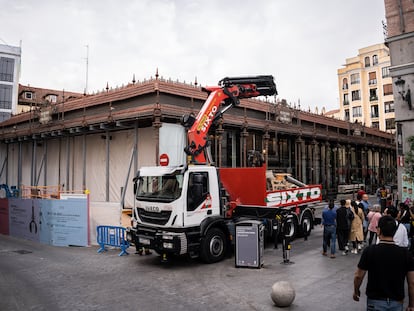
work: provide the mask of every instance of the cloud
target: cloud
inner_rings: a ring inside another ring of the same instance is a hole
[[[12,45],[18,45],[22,39],[22,69],[21,82],[41,87],[71,90],[82,92],[85,86],[86,56],[86,45],[89,45],[89,91],[103,89],[108,81],[110,86],[125,84],[132,80],[133,73],[140,80],[154,75],[157,66],[161,75],[190,82],[197,76],[200,84],[214,84],[225,76],[255,74],[274,74],[281,97],[293,103],[300,99],[303,107],[324,106],[331,110],[337,106],[338,88],[336,70],[344,63],[346,58],[356,55],[359,48],[382,42],[381,21],[384,17],[383,3],[375,0],[324,1],[320,0],[307,1],[303,0],[281,1],[262,0],[252,1],[151,0],[130,1],[92,0],[88,1],[16,0],[12,1],[0,0],[0,5],[9,9],[0,11],[0,38]]]

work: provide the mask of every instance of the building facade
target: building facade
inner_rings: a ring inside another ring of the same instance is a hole
[[[7,45],[0,45],[0,122],[9,119],[11,115],[17,113],[18,99],[18,91],[20,74],[21,58],[21,48]]]
[[[405,190],[411,190],[402,184],[407,181],[404,177],[405,174],[410,174],[408,180],[412,181],[413,173],[410,167],[413,163],[409,159],[408,155],[412,152],[410,140],[414,139],[414,111],[412,107],[412,99],[411,90],[414,89],[414,2],[411,0],[385,0],[385,9],[387,22],[384,31],[386,36],[385,43],[389,48],[391,59],[390,75],[393,80],[393,89],[395,100],[395,110],[397,133],[398,179],[399,190],[403,200],[406,195]],[[411,181],[408,187],[412,190],[413,184]],[[411,195],[411,201],[414,196]]]
[[[369,127],[377,128],[383,131],[395,132],[395,123],[394,102],[392,86],[392,80],[389,73],[390,63],[389,49],[383,44],[377,44],[372,46],[366,47],[358,50],[358,55],[347,59],[343,68],[338,69],[338,80],[340,104],[340,114],[344,120],[352,122],[359,122]]]
[[[60,185],[67,191],[89,189],[92,201],[119,202],[125,200],[127,206],[133,205],[132,179],[138,168],[144,165],[157,165],[166,145],[179,146],[180,134],[173,138],[168,135],[181,127],[179,120],[183,114],[198,113],[208,95],[199,87],[163,79],[156,76],[156,78],[91,95],[55,105],[48,120],[41,122],[42,113],[41,109],[19,114],[0,124],[0,183],[19,186],[23,185],[42,186]],[[338,185],[362,182],[370,189],[375,189],[379,184],[395,182],[395,145],[393,135],[358,124],[335,119],[293,108],[282,102],[277,104],[250,99],[241,101],[240,105],[229,110],[209,132],[213,157],[218,167],[242,167],[250,165],[250,152],[255,151],[262,154],[268,168],[278,171],[288,172],[306,184],[322,184],[325,196],[337,192]]]

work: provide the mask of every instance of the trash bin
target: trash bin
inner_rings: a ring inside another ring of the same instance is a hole
[[[244,220],[235,224],[235,265],[237,268],[242,267],[252,268],[256,268],[260,269],[263,265],[264,241],[264,225],[260,221],[252,220]]]

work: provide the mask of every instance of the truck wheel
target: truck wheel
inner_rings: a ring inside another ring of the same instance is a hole
[[[302,218],[301,225],[299,231],[302,237],[303,236],[309,236],[311,232],[313,225],[313,218],[309,211],[305,212]]]
[[[284,224],[284,229],[282,233],[285,237],[289,238],[292,240],[297,236],[298,232],[298,222],[296,216],[292,217],[291,221],[288,222]]]
[[[202,242],[201,247],[201,253],[200,255],[202,260],[207,263],[213,263],[221,261],[225,256],[227,248],[227,241],[225,235],[221,229],[217,228],[213,228],[208,230]]]

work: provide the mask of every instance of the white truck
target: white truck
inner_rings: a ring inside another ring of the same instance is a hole
[[[226,78],[220,81],[221,86],[206,89],[210,94],[205,104],[197,116],[184,116],[183,123],[188,129],[188,146],[184,149],[189,157],[189,163],[173,167],[166,166],[144,167],[140,168],[134,180],[135,203],[132,220],[132,226],[127,229],[127,239],[146,248],[154,250],[165,258],[170,254],[181,255],[187,254],[193,258],[200,257],[208,264],[222,260],[230,248],[234,234],[235,223],[242,219],[260,220],[264,223],[267,233],[277,238],[280,222],[287,217],[291,219],[290,236],[295,236],[298,231],[308,235],[313,227],[314,213],[309,204],[321,201],[321,185],[305,185],[285,174],[279,175],[267,170],[265,166],[237,168],[216,168],[209,159],[207,133],[217,115],[221,115],[224,111],[218,112],[222,102],[228,105],[222,110],[226,110],[232,105],[237,105],[240,98],[274,94],[276,90],[272,75],[241,78]]]

